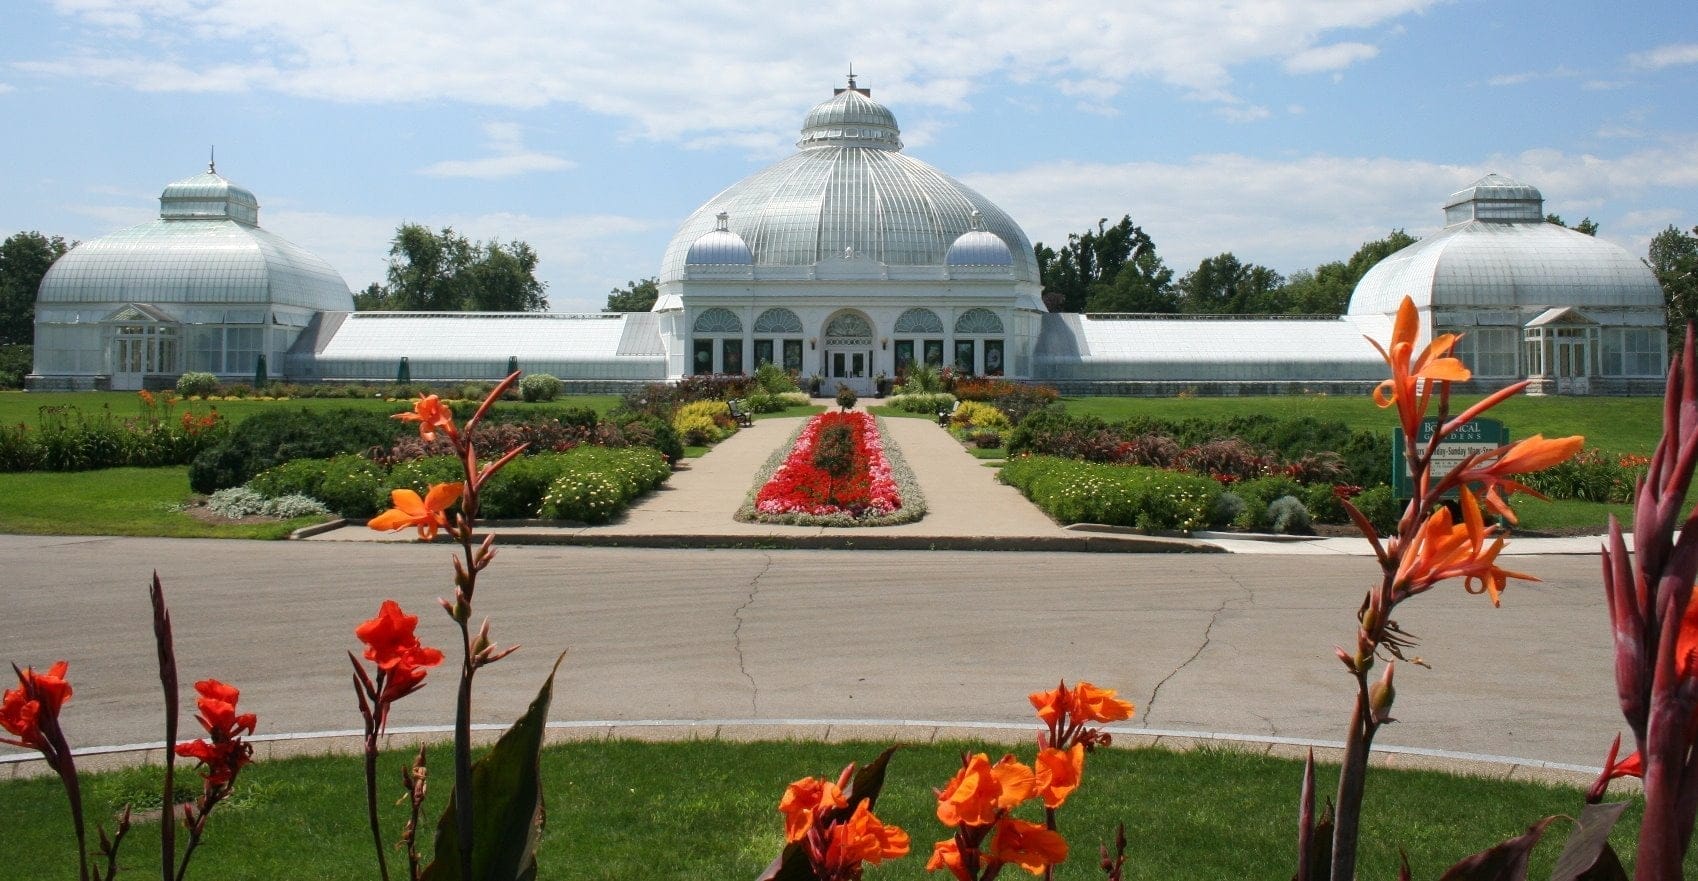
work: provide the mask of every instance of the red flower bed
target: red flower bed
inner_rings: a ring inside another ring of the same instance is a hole
[[[757,493],[755,507],[760,514],[805,514],[817,516],[844,514],[854,517],[888,515],[902,507],[900,492],[893,477],[875,421],[866,413],[827,412],[814,417],[804,428],[784,463]],[[823,430],[840,425],[848,429],[851,439],[851,460],[846,475],[834,476],[815,464],[815,450]]]

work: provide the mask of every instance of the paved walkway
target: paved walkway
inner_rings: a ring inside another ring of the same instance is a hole
[[[967,550],[1247,553],[1289,555],[1367,556],[1372,551],[1360,537],[1294,540],[1283,537],[1250,537],[1236,533],[1198,533],[1188,537],[1145,536],[1128,529],[1087,525],[1059,526],[1016,490],[997,481],[996,472],[930,420],[898,417],[883,419],[888,442],[897,446],[918,481],[929,512],[917,522],[885,527],[820,527],[738,522],[734,515],[752,489],[756,474],[804,421],[805,417],[759,419],[700,457],[685,460],[661,488],[639,500],[618,521],[600,526],[498,525],[491,528],[503,543],[671,547],[762,547]],[[1597,537],[1514,540],[1504,555],[1596,554],[1601,544]],[[413,541],[413,532],[379,533],[355,525],[309,536],[318,541]]]

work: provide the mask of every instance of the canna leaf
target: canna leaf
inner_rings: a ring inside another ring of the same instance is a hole
[[[1568,838],[1553,870],[1551,881],[1607,881],[1627,878],[1618,858],[1608,844],[1608,836],[1627,806],[1626,802],[1586,805]]]
[[[1464,859],[1453,866],[1441,877],[1440,881],[1526,881],[1528,870],[1528,859],[1532,850],[1539,842],[1548,826],[1557,819],[1558,814],[1544,818],[1530,826],[1527,832]]]

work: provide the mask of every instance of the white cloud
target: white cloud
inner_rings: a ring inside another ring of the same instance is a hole
[[[1698,43],[1687,43],[1683,44],[1670,44],[1639,52],[1631,53],[1628,57],[1629,64],[1635,68],[1648,69],[1658,69],[1674,66],[1698,64]]]
[[[1306,49],[1287,59],[1284,66],[1287,71],[1301,74],[1342,70],[1357,62],[1375,58],[1379,52],[1378,47],[1358,42],[1344,42]]]
[[[1021,0],[889,0],[854,14],[882,26],[844,30],[844,14],[782,1],[679,5],[649,0],[612,4],[587,15],[576,5],[537,0],[501,0],[472,4],[451,0],[298,0],[285,4],[235,0],[61,0],[57,6],[72,36],[14,64],[32,73],[93,79],[149,91],[267,91],[346,102],[454,101],[522,109],[564,103],[629,121],[638,136],[689,143],[703,138],[742,144],[789,137],[796,108],[814,100],[823,81],[836,80],[851,60],[882,96],[909,107],[961,110],[993,74],[1076,94],[1091,103],[1106,104],[1132,82],[1155,81],[1199,100],[1233,103],[1233,69],[1271,61],[1299,72],[1332,71],[1373,56],[1377,49],[1361,42],[1325,43],[1330,34],[1390,26],[1443,0],[1232,0],[1210,4],[1172,4],[1149,0],[1111,4],[1066,0],[1046,4],[1040,17]]]
[[[1578,76],[1578,72],[1562,65],[1548,70],[1528,71],[1492,76],[1487,81],[1488,85],[1497,87],[1519,85],[1541,80],[1571,78]]]
[[[4,94],[15,91],[15,87],[8,83],[4,82],[0,82],[0,94]]]
[[[1033,241],[1057,242],[1100,217],[1116,218],[1127,213],[1153,237],[1162,256],[1180,275],[1223,249],[1286,273],[1347,257],[1364,241],[1380,238],[1395,227],[1423,236],[1441,227],[1443,199],[1485,173],[1496,171],[1538,186],[1549,200],[1604,222],[1604,237],[1640,254],[1649,235],[1642,220],[1626,221],[1645,198],[1678,199],[1677,188],[1698,189],[1698,136],[1612,157],[1542,149],[1459,164],[1397,158],[1317,155],[1291,160],[1257,158],[1236,154],[1202,154],[1181,162],[1051,163],[1000,174],[961,175],[962,179],[1018,218]]]
[[[460,177],[490,179],[509,177],[533,172],[566,170],[575,167],[575,163],[561,157],[528,149],[524,146],[522,127],[514,122],[485,123],[486,145],[495,155],[478,159],[439,161],[419,170],[420,174],[438,177]]]

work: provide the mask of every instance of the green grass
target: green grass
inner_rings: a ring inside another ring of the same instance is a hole
[[[759,413],[751,414],[751,419],[756,420],[809,416],[826,411],[826,407],[822,405],[803,404],[786,407],[782,410],[768,413]]]
[[[874,405],[867,408],[869,412],[877,416],[891,418],[917,418],[936,422],[936,414],[919,413],[903,410],[891,405],[885,405]]]
[[[543,756],[548,822],[540,843],[539,877],[550,879],[725,879],[754,877],[782,847],[782,819],[775,807],[787,783],[804,776],[834,776],[848,761],[870,761],[882,745],[866,744],[611,741],[550,747]],[[1103,877],[1095,864],[1098,843],[1111,839],[1116,822],[1127,826],[1127,879],[1283,879],[1291,874],[1300,763],[1241,752],[1103,749],[1088,758],[1084,784],[1060,810],[1059,821],[1074,851],[1056,877],[1073,881]],[[243,772],[233,802],[216,810],[190,877],[224,879],[370,879],[376,872],[364,816],[363,775],[356,757],[323,757],[258,763]],[[1376,768],[1368,782],[1360,878],[1395,878],[1399,847],[1407,849],[1416,877],[1436,877],[1454,861],[1517,834],[1543,815],[1579,812],[1582,793],[1572,788]],[[911,855],[867,870],[867,879],[936,879],[922,870],[932,842],[947,837],[935,817],[934,787],[942,787],[957,769],[963,748],[998,755],[1008,750],[998,745],[948,743],[900,749],[892,761],[877,813],[910,833]],[[7,878],[72,879],[69,824],[56,778],[0,782],[0,828],[8,830]],[[117,810],[125,798],[153,796],[155,768],[88,776],[85,788],[91,817]],[[379,771],[386,840],[392,841],[403,820],[394,782],[409,755],[384,754]],[[157,825],[136,826],[124,846],[125,862],[138,874],[158,860]],[[445,802],[451,764],[445,748],[430,754],[430,828]],[[1569,825],[1558,822],[1534,856],[1532,877],[1547,877]],[[1611,839],[1629,861],[1640,808],[1632,806]],[[1334,769],[1322,767],[1319,788],[1330,792]],[[1015,751],[1029,761],[1030,746]]]
[[[122,468],[80,472],[0,473],[0,533],[279,539],[288,535],[291,530],[325,519],[312,517],[261,524],[210,524],[182,512],[181,505],[191,495],[186,466],[154,468]]]
[[[0,425],[37,424],[42,407],[74,407],[93,417],[106,407],[117,420],[140,416],[140,405],[135,392],[34,392],[0,391]],[[213,408],[234,424],[268,408],[305,409],[315,411],[350,408],[386,413],[400,412],[410,407],[406,401],[378,399],[332,398],[297,398],[273,400],[245,399],[180,401],[175,406],[175,413],[189,411],[203,413]],[[545,404],[528,404],[521,402],[503,402],[500,406],[503,410],[522,411],[529,407],[579,406],[592,408],[598,413],[605,413],[619,403],[619,397],[611,395],[583,395],[562,397]]]

